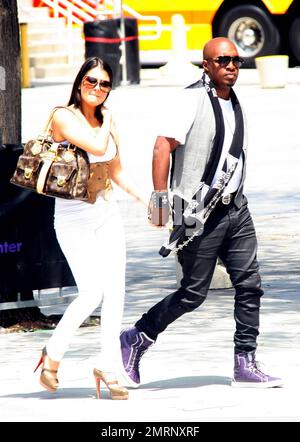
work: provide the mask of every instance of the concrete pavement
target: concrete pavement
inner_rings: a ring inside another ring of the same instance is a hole
[[[259,344],[257,355],[266,372],[284,377],[285,387],[278,389],[234,389],[230,387],[233,364],[233,290],[211,290],[207,300],[201,308],[184,316],[171,325],[144,357],[141,366],[143,386],[139,389],[130,391],[130,401],[110,401],[105,391],[102,400],[97,400],[92,372],[99,344],[99,330],[97,326],[79,329],[61,365],[60,374],[61,389],[54,396],[42,390],[32,370],[51,331],[7,334],[0,334],[1,365],[0,421],[7,422],[29,421],[104,422],[145,422],[258,421],[300,421],[299,397],[300,393],[300,299],[299,295],[300,271],[299,241],[300,237],[299,178],[300,151],[298,122],[300,113],[300,70],[289,70],[289,83],[285,89],[260,89],[255,71],[245,71],[235,88],[247,112],[250,138],[246,192],[256,226],[259,242],[258,254],[265,293],[262,302]],[[148,227],[143,208],[129,200],[121,191],[116,191],[124,218],[127,238],[127,289],[124,313],[124,326],[131,325],[148,308],[176,288],[174,258],[161,259],[157,252],[167,232]],[[151,77],[143,80],[140,86],[131,86],[119,88],[112,92],[110,99],[121,133],[123,160],[139,186],[147,193],[151,191],[151,160],[155,129],[154,121],[157,108],[174,93],[180,82],[166,86],[166,81]],[[71,91],[69,85],[40,86],[23,91],[23,140],[36,135],[51,108],[66,101]]]

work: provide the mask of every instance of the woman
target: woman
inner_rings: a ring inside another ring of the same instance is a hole
[[[122,318],[125,287],[125,243],[123,229],[117,203],[109,198],[111,190],[110,179],[138,200],[143,201],[131,184],[122,167],[118,153],[118,137],[111,113],[104,105],[112,86],[113,76],[109,65],[97,57],[86,59],[75,80],[67,108],[59,108],[54,111],[52,123],[52,134],[55,142],[67,141],[85,150],[88,154],[91,165],[99,162],[106,163],[109,177],[104,188],[97,193],[94,204],[75,200],[55,199],[55,228],[58,241],[71,269],[78,288],[78,296],[68,307],[43,352],[38,366],[42,364],[40,380],[41,385],[52,393],[58,389],[57,371],[61,360],[75,331],[102,301],[101,318],[101,354],[98,360],[99,367],[94,369],[98,398],[100,398],[100,381],[104,382],[109,389],[112,399],[128,399],[128,391],[118,384],[116,374],[120,359],[119,336]]]

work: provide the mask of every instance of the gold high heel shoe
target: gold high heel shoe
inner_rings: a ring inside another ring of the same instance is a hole
[[[35,373],[41,364],[43,364],[40,377],[40,384],[47,390],[52,393],[56,392],[59,384],[57,377],[57,372],[58,370],[47,368],[45,368],[45,362],[47,364],[46,365],[56,363],[58,368],[58,362],[52,361],[47,354],[47,351],[45,346],[42,351],[42,354],[40,359],[34,371]]]
[[[97,394],[98,399],[100,399],[100,381],[103,381],[108,388],[110,393],[110,396],[112,400],[127,400],[128,398],[128,390],[124,387],[119,385],[117,380],[111,380],[113,381],[108,380],[108,373],[104,372],[101,371],[95,368],[94,367],[93,373],[95,378]]]

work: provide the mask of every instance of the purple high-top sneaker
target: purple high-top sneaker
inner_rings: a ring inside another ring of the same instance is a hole
[[[232,387],[243,387],[262,388],[279,387],[283,385],[282,379],[270,376],[263,373],[260,369],[255,359],[255,351],[247,353],[239,353],[235,354],[234,359],[234,377],[231,384]]]
[[[128,385],[132,387],[137,387],[140,385],[140,381],[139,364],[142,356],[155,341],[151,339],[143,332],[139,332],[136,327],[133,327],[122,331],[120,337],[122,357],[123,364],[125,372],[124,375],[126,378]]]

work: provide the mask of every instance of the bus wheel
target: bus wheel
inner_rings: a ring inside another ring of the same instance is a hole
[[[299,63],[300,61],[300,16],[293,21],[289,33],[289,40],[290,48],[294,56]]]
[[[240,55],[245,59],[245,67],[255,67],[254,57],[271,54],[278,54],[280,47],[280,34],[270,15],[258,6],[248,5],[242,5],[233,8],[222,13],[218,20],[218,24],[214,26],[216,36],[223,36],[228,38],[236,44]]]

